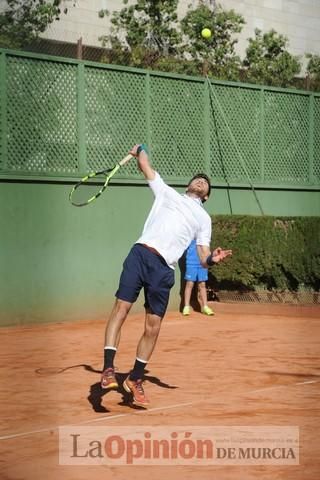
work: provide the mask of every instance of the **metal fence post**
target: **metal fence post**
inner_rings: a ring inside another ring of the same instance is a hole
[[[150,74],[148,71],[145,76],[145,91],[146,99],[145,97],[146,113],[146,127],[147,133],[146,131],[147,139],[146,137],[147,144],[149,148],[149,155],[151,162],[152,160],[152,150],[151,145],[152,141],[151,132],[151,81]]]
[[[309,174],[309,179],[310,185],[314,183],[313,169],[314,157],[314,112],[315,108],[314,95],[310,93],[309,99],[308,118],[309,116],[308,127],[308,152]]]
[[[0,123],[0,131],[1,135],[0,144],[1,147],[0,152],[0,170],[6,170],[7,164],[7,105],[6,66],[6,62],[7,58],[5,52],[1,52],[0,55],[0,110],[1,114]]]
[[[78,169],[81,173],[86,172],[87,168],[86,155],[86,141],[85,118],[85,68],[84,64],[80,62],[77,68],[77,115],[78,137]]]
[[[210,177],[211,176],[210,153],[210,100],[209,83],[210,79],[206,78],[203,83],[204,95],[203,94],[204,108],[203,107],[204,115],[204,130],[203,128],[204,136],[204,157],[206,174]]]
[[[265,110],[264,106],[265,96],[264,94],[265,92],[264,88],[261,88],[260,93],[260,177],[262,184],[264,181],[264,177],[265,157]]]

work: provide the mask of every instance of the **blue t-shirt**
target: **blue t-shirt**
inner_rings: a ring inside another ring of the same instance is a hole
[[[196,240],[194,239],[189,246],[187,250],[186,257],[186,265],[195,266],[201,266],[201,265],[197,251],[197,249]]]

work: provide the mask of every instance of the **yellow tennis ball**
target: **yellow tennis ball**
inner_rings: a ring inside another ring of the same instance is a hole
[[[203,28],[201,32],[202,37],[206,39],[209,39],[210,38],[212,34],[210,29],[208,28]]]

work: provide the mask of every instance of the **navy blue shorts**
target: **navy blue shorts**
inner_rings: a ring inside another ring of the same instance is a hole
[[[140,244],[135,244],[132,248],[124,262],[123,269],[120,279],[119,287],[116,293],[118,299],[133,303],[137,300],[140,290],[144,287],[145,303],[144,307],[162,318],[166,311],[169,299],[170,290],[174,284],[174,270],[170,268],[162,257],[149,250],[144,246]]]

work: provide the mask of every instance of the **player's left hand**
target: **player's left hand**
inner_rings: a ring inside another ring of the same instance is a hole
[[[212,258],[213,262],[217,263],[223,260],[227,257],[232,255],[232,250],[223,250],[221,247],[217,247],[212,253]]]

